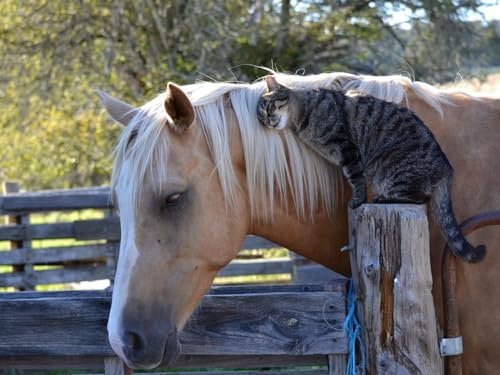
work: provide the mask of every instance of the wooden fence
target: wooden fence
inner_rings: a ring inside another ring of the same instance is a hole
[[[108,188],[95,188],[19,193],[17,184],[5,184],[4,189],[6,195],[0,197],[0,215],[7,215],[7,224],[0,227],[0,241],[9,241],[10,251],[0,251],[0,265],[13,267],[0,273],[0,287],[14,287],[20,290],[33,290],[36,285],[68,283],[106,279],[113,280],[118,256],[120,233],[119,219],[113,214]],[[236,259],[218,273],[218,277],[228,277],[258,275],[284,275],[285,282],[295,281],[300,283],[319,282],[332,277],[333,273],[322,266],[305,263],[303,258],[296,256],[284,258],[252,258],[247,255]],[[44,213],[64,211],[80,211],[90,209],[100,210],[103,218],[51,223],[32,223],[31,216],[37,213]],[[247,236],[241,250],[280,248],[276,244],[259,237]],[[72,246],[39,245],[35,249],[32,241],[68,239],[79,241]],[[229,283],[238,283],[238,279],[234,279]]]
[[[276,374],[261,368],[290,369],[289,373],[305,375],[344,374],[346,366],[347,339],[342,327],[346,314],[345,279],[337,279],[330,282],[316,285],[296,285],[216,287],[209,292],[181,335],[182,355],[173,366],[179,368],[218,368],[208,374],[223,373],[219,368],[250,367],[260,369],[241,372],[231,370],[225,374]],[[365,205],[350,214],[350,249],[354,283],[358,298],[357,312],[363,327],[362,331],[366,349],[367,371],[359,374],[405,374],[409,373],[442,374],[442,362],[437,351],[437,331],[431,295],[432,282],[429,261],[429,242],[426,213],[423,207],[406,205]],[[106,291],[88,292],[57,292],[45,293],[25,292],[0,294],[0,367],[32,369],[65,368],[105,369],[107,374],[131,374],[114,355],[107,342],[106,327],[110,298]],[[112,277],[119,234],[117,218],[110,216],[100,219],[51,224],[30,224],[26,218],[29,213],[54,210],[92,208],[109,209],[107,191],[95,188],[91,193],[84,191],[34,193],[4,197],[0,201],[0,213],[9,215],[10,224],[0,228],[0,238],[9,240],[12,250],[3,252],[10,265],[21,268],[10,273],[7,278],[22,273],[17,286],[30,286],[41,281],[45,282],[54,270],[38,271],[32,268],[39,262],[68,265],[90,259],[103,269],[102,275]],[[73,250],[53,248],[32,250],[31,242],[42,238],[69,238],[80,240],[100,240],[104,242]],[[44,252],[46,256],[38,258],[36,252]],[[237,272],[228,267],[224,272]],[[261,239],[247,239],[250,243]],[[310,366],[301,369],[295,366]]]
[[[182,355],[173,366],[178,368],[271,367],[287,368],[299,366],[319,366],[318,369],[294,369],[293,374],[344,374],[345,356],[347,351],[346,336],[342,328],[345,312],[345,280],[337,280],[325,285],[295,286],[214,287],[203,299],[201,306],[187,324],[181,335]],[[106,291],[73,291],[69,292],[21,292],[0,294],[0,368],[32,369],[77,368],[90,370],[101,369],[117,360],[110,359],[114,354],[108,344],[106,326],[111,297]],[[218,370],[211,374],[222,372]]]

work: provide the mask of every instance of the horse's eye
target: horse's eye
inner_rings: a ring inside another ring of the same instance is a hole
[[[166,207],[175,205],[178,202],[182,195],[182,193],[174,193],[170,195],[165,199],[165,205]]]

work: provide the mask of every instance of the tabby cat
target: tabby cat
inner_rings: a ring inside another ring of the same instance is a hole
[[[340,167],[351,185],[353,191],[349,206],[355,208],[366,202],[367,194],[366,178],[370,181],[375,203],[412,203],[421,204],[430,201],[434,215],[453,253],[468,262],[478,262],[484,257],[486,249],[484,245],[474,247],[466,241],[458,226],[452,207],[451,192],[453,169],[431,132],[423,122],[409,109],[376,98],[355,90],[339,91],[324,89],[291,89],[278,83],[273,76],[266,76],[267,91],[260,99],[257,112],[258,119],[265,126],[276,129],[291,128],[300,140],[330,162]]]

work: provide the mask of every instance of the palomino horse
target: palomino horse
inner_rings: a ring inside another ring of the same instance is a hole
[[[170,83],[166,92],[138,109],[103,94],[101,98],[111,116],[126,126],[118,143],[112,181],[113,199],[120,212],[122,236],[119,260],[108,327],[110,343],[117,354],[132,368],[156,367],[162,359],[174,359],[179,350],[177,335],[221,268],[234,258],[246,234],[260,235],[347,276],[350,272],[348,255],[339,250],[347,241],[347,203],[350,193],[338,170],[328,165],[296,140],[291,133],[269,131],[258,124],[256,117],[257,100],[265,88],[261,81],[253,84],[201,83],[182,87]],[[309,76],[277,75],[278,81],[293,87],[358,88],[378,97],[409,106],[429,125],[455,168],[453,200],[459,221],[474,214],[500,207],[500,174],[497,170],[500,160],[500,99],[474,96],[459,92],[444,92],[426,84],[414,82],[402,77],[368,77],[339,73]],[[464,344],[464,374],[495,374],[500,370],[500,275],[496,266],[500,266],[500,254],[494,246],[500,244],[500,232],[485,228],[471,237],[471,243],[484,243],[489,247],[485,260],[478,264],[458,263],[458,300]],[[435,225],[431,223],[434,294],[439,321],[442,325],[440,267],[444,243]]]

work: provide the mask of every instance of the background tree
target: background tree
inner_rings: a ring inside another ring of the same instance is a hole
[[[0,127],[0,178],[18,180],[27,189],[81,186],[108,183],[111,162],[109,157],[119,129],[109,123],[93,92],[94,88],[104,89],[134,104],[145,102],[164,87],[169,80],[184,83],[200,79],[233,80],[253,80],[265,72],[247,64],[276,67],[280,70],[295,72],[301,68],[307,73],[344,70],[357,73],[384,74],[412,71],[417,79],[435,82],[447,81],[464,68],[495,63],[498,59],[498,50],[489,47],[500,43],[498,23],[464,22],[467,12],[475,12],[482,3],[478,0],[417,0],[395,1],[335,0],[184,0],[78,0],[70,2],[59,0],[3,0],[0,4]],[[407,13],[410,30],[394,23],[394,14]]]

